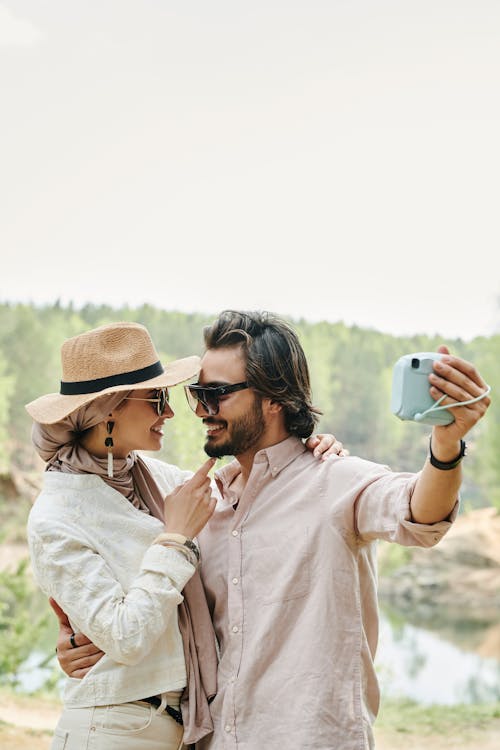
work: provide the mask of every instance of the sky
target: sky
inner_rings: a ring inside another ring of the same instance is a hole
[[[340,321],[397,335],[425,334],[464,339],[500,332],[500,2],[494,0],[299,0],[0,0],[0,246],[3,270],[0,276],[0,301],[153,305],[163,309],[215,314],[224,308],[265,309],[296,319]]]

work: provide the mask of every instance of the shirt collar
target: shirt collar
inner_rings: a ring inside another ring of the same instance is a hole
[[[294,436],[290,436],[279,443],[263,449],[258,452],[254,459],[254,464],[263,463],[267,462],[270,468],[271,474],[274,478],[285,468],[301,454],[307,450],[301,440]]]
[[[307,450],[301,440],[294,436],[290,436],[279,443],[263,449],[257,452],[254,459],[254,464],[268,463],[273,478],[277,476],[285,468],[301,454]],[[229,486],[241,470],[238,460],[234,460],[215,472],[215,477],[222,494],[227,496]]]

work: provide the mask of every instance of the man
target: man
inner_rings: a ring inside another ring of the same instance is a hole
[[[205,450],[211,456],[235,455],[235,460],[216,473],[221,497],[214,514],[198,538],[202,553],[202,575],[220,649],[217,694],[211,706],[215,732],[198,744],[199,750],[258,750],[262,748],[363,750],[373,747],[372,723],[378,711],[379,693],[373,664],[378,628],[375,540],[382,539],[406,545],[432,546],[440,540],[456,516],[464,448],[463,437],[484,414],[490,402],[486,397],[467,407],[454,409],[455,422],[432,429],[431,457],[418,474],[398,473],[357,457],[334,457],[318,466],[301,441],[312,433],[319,412],[312,406],[307,361],[296,334],[285,321],[268,314],[225,311],[205,332],[206,351],[202,359],[198,385],[186,387],[190,403],[207,428]],[[442,347],[443,357],[429,377],[431,394],[435,400],[445,393],[444,404],[476,398],[486,391],[486,385],[472,365],[451,355]]]
[[[203,557],[202,576],[220,648],[217,695],[211,706],[215,732],[200,743],[199,748],[259,750],[263,748],[363,750],[374,746],[371,725],[378,711],[379,693],[373,665],[378,626],[374,540],[379,539],[427,547],[438,543],[455,518],[461,476],[462,438],[487,410],[488,397],[454,411],[454,423],[432,428],[432,463],[427,459],[420,474],[397,473],[356,457],[334,457],[317,468],[300,440],[312,433],[317,415],[311,403],[308,365],[295,333],[285,322],[268,314],[224,312],[205,333],[206,351],[202,359],[198,387],[186,386],[191,398],[197,398],[196,413],[207,427],[205,450],[211,456],[233,455],[237,459],[217,473],[222,499],[199,538]],[[444,403],[472,399],[486,391],[486,385],[471,364],[446,354],[430,377],[432,398],[447,394]],[[217,398],[218,386],[224,394]]]

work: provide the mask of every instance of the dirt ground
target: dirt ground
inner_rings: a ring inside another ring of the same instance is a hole
[[[2,694],[0,698],[0,747],[4,750],[49,750],[51,742],[51,734],[60,712],[60,705],[55,701],[29,698],[24,696],[14,697]],[[496,723],[484,729],[474,729],[464,737],[452,736],[427,735],[422,738],[410,731],[400,732],[376,728],[375,733],[377,750],[441,750],[500,750],[500,718]]]
[[[4,694],[0,694],[0,747],[4,750],[49,750],[51,742],[52,732],[60,712],[60,705],[56,702],[34,699],[23,696],[12,698]]]

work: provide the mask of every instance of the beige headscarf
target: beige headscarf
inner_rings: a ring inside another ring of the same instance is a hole
[[[99,458],[89,453],[83,446],[79,439],[84,432],[97,425],[127,397],[131,391],[111,394],[98,398],[56,423],[45,425],[34,422],[32,429],[32,440],[37,451],[46,464],[46,470],[77,474],[97,474],[110,486],[123,494],[135,507],[163,520],[163,499],[158,488],[141,457],[132,452],[125,458],[113,458],[113,478],[107,477],[107,458]]]
[[[124,459],[113,458],[113,478],[107,476],[107,459],[93,456],[84,448],[79,439],[84,432],[100,423],[130,393],[123,391],[99,397],[57,423],[51,424],[33,423],[32,437],[35,448],[46,464],[46,470],[77,474],[97,474],[106,483],[121,493],[137,508],[163,521],[163,495],[143,459],[133,451]],[[184,601],[179,605],[178,618],[183,644],[188,680],[182,699],[182,709],[184,725],[184,743],[189,744],[194,743],[213,730],[208,702],[216,693],[217,658],[214,632],[200,576],[197,570],[183,590]]]

